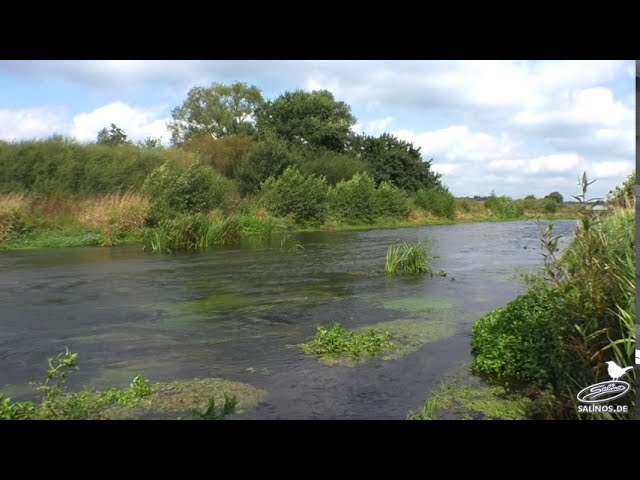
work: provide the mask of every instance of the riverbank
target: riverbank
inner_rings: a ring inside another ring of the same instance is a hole
[[[73,225],[68,225],[36,227],[21,234],[12,236],[0,242],[0,251],[33,250],[52,248],[60,248],[98,246],[145,245],[148,231],[142,228],[132,232],[128,232],[115,240],[96,229],[88,229]],[[430,217],[417,217],[407,220],[383,220],[370,224],[344,224],[328,222],[320,226],[296,226],[276,227],[273,231],[292,233],[330,231],[340,232],[382,230],[431,226],[479,223],[500,223],[533,220],[551,221],[568,220],[574,220],[578,218],[558,215],[542,217],[532,215],[526,215],[512,219],[484,218],[477,219],[461,218],[454,220]],[[244,227],[240,232],[242,237],[255,237],[261,233]],[[245,219],[245,225],[256,219]]]

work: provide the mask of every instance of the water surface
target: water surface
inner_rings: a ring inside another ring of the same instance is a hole
[[[79,353],[80,369],[68,378],[72,389],[88,383],[96,387],[125,386],[139,372],[156,382],[206,377],[218,377],[245,382],[268,391],[266,401],[239,418],[280,419],[404,419],[409,410],[421,408],[427,395],[439,386],[444,377],[469,360],[471,326],[479,317],[515,298],[523,290],[516,278],[520,272],[540,270],[542,263],[538,226],[533,222],[508,222],[355,232],[318,232],[293,235],[305,248],[292,254],[280,251],[278,238],[267,248],[248,238],[238,247],[212,249],[204,253],[150,254],[138,246],[107,248],[76,248],[0,253],[0,390],[17,398],[29,398],[27,380],[43,377],[47,358],[66,347]],[[450,337],[426,345],[412,354],[394,361],[372,361],[356,367],[327,366],[289,346],[312,339],[317,326],[339,322],[349,329],[397,319],[413,319],[420,322],[447,321],[454,327]],[[413,242],[431,237],[437,257],[433,267],[447,271],[447,277],[385,277],[383,270],[387,245],[400,240]],[[567,237],[572,235],[575,221],[555,222],[554,231]]]

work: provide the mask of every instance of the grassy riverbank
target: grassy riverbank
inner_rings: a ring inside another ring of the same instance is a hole
[[[0,250],[18,250],[86,246],[108,246],[146,243],[153,229],[147,226],[150,200],[144,195],[131,193],[122,195],[106,195],[90,198],[82,198],[63,195],[41,196],[22,194],[10,194],[0,195]],[[576,208],[570,204],[556,213],[543,215],[537,211],[526,211],[519,217],[506,219],[498,217],[478,202],[466,200],[477,204],[473,212],[455,212],[453,220],[429,214],[416,208],[405,218],[379,218],[367,223],[351,223],[331,217],[322,223],[300,224],[290,217],[274,217],[266,209],[253,205],[244,205],[244,210],[230,215],[238,219],[239,236],[263,236],[272,232],[355,231],[459,224],[464,223],[518,221],[540,218],[550,220],[577,219]],[[221,212],[215,210],[208,215],[213,223],[220,223],[227,217]]]

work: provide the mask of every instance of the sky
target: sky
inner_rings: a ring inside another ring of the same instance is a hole
[[[159,137],[168,145],[170,136],[165,127],[172,109],[182,104],[190,87],[239,81],[259,87],[266,99],[273,99],[286,90],[330,90],[337,99],[349,103],[358,121],[353,130],[377,136],[387,131],[420,147],[424,159],[432,159],[433,168],[443,175],[442,180],[456,196],[488,195],[492,191],[517,198],[530,194],[540,197],[557,190],[566,198],[578,193],[577,181],[583,170],[595,181],[589,193],[600,198],[635,169],[635,61],[352,61],[292,61],[132,60],[50,61],[0,61],[0,140],[10,141],[47,137],[55,133],[93,142],[99,130],[114,122],[136,141],[148,136]]]

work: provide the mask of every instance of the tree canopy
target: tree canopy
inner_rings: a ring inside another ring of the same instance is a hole
[[[416,148],[412,143],[400,139],[390,134],[386,133],[378,137],[367,136],[361,137],[360,144],[354,148],[368,166],[374,178],[378,184],[385,181],[411,192],[424,188],[439,189],[443,188],[440,182],[441,175],[431,170],[431,160],[423,161],[420,152],[420,147]]]
[[[326,90],[320,90],[309,92],[297,90],[292,92],[288,91],[273,101],[269,102],[257,111],[257,124],[259,130],[270,131],[288,141],[313,146],[318,146],[338,152],[344,151],[352,134],[351,127],[355,124],[356,120],[352,114],[350,106],[344,102],[335,100],[333,94]]]
[[[172,112],[172,120],[167,126],[172,135],[171,142],[175,145],[202,135],[207,135],[214,139],[218,139],[228,135],[253,133],[254,128],[252,122],[255,110],[262,105],[264,101],[261,92],[257,87],[238,82],[228,85],[215,82],[210,87],[194,87],[189,90],[187,98],[180,107],[176,107]]]
[[[109,130],[106,127],[99,131],[97,137],[97,144],[114,145],[122,145],[131,143],[128,139],[124,131],[113,123],[111,123]]]

